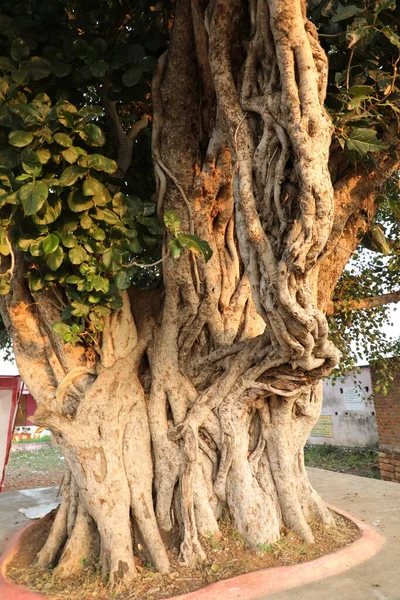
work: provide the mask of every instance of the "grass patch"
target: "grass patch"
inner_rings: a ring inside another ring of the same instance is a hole
[[[381,479],[378,462],[378,450],[372,449],[349,448],[324,445],[306,445],[304,453],[306,467],[307,466],[313,467],[372,478]]]
[[[51,447],[28,451],[11,452],[7,470],[8,472],[23,469],[27,471],[44,472],[62,468],[65,463],[62,454],[58,448],[49,446]]]

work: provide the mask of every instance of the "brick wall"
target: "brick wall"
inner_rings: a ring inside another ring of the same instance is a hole
[[[394,388],[389,390],[388,394],[384,396],[378,392],[374,392],[374,403],[377,422],[379,441],[379,459],[381,475],[384,480],[395,481],[400,483],[400,360],[399,362],[399,369],[396,375]],[[371,367],[371,374],[373,385],[375,385],[375,373]]]

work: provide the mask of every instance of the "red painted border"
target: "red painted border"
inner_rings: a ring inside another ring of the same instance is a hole
[[[295,565],[265,569],[248,573],[229,579],[220,581],[193,592],[169,598],[169,600],[249,600],[281,591],[297,587],[335,575],[339,574],[364,562],[378,553],[385,543],[384,539],[373,527],[344,511],[331,506],[330,508],[355,523],[360,530],[360,537],[348,546],[312,561]],[[11,583],[5,576],[6,567],[18,549],[19,541],[22,534],[36,525],[34,523],[17,532],[10,542],[0,561],[0,600],[50,600],[43,596]]]

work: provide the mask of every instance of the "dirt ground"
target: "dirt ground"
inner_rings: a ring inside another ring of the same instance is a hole
[[[66,580],[57,580],[50,569],[38,569],[30,565],[34,556],[43,545],[51,525],[51,518],[47,517],[21,539],[21,548],[8,567],[7,574],[13,581],[45,595],[49,594],[53,600],[155,600],[161,596],[168,597],[196,590],[217,581],[260,569],[299,563],[315,559],[347,545],[359,537],[359,530],[353,523],[334,513],[337,526],[329,529],[319,526],[312,527],[315,538],[315,544],[308,544],[291,531],[283,531],[283,536],[276,544],[261,544],[257,554],[245,548],[241,537],[232,526],[229,520],[222,519],[221,526],[222,539],[217,540],[211,537],[201,541],[207,557],[204,563],[192,568],[178,566],[176,549],[169,553],[173,569],[168,575],[161,575],[153,570],[152,565],[144,560],[136,559],[138,574],[134,585],[127,590],[110,591],[99,576],[95,566],[86,565],[85,557],[81,558],[82,574]]]
[[[55,486],[60,484],[64,470],[64,459],[57,447],[48,446],[50,447],[37,450],[11,452],[2,491],[4,492],[43,487]]]

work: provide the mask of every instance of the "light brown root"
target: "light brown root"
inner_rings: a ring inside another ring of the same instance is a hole
[[[80,502],[78,508],[76,518],[72,532],[65,546],[59,562],[54,572],[55,577],[64,578],[70,577],[80,572],[93,563],[98,556],[99,544],[97,528],[82,502]]]
[[[70,495],[69,495],[71,479],[71,475],[68,469],[65,474],[63,486],[63,494],[61,503],[59,507],[51,529],[44,545],[37,555],[37,563],[39,567],[47,567],[55,563],[57,555],[67,539],[67,523],[70,504]]]
[[[131,411],[126,430],[127,434],[124,441],[124,460],[131,496],[131,506],[134,518],[140,533],[143,545],[147,550],[152,562],[158,571],[162,573],[167,573],[170,567],[168,557],[158,527],[154,511],[152,494],[153,472],[153,463],[151,453],[150,433],[143,391],[137,380],[136,402]]]

